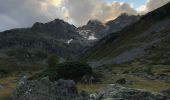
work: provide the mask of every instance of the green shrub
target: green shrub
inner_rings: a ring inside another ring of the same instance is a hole
[[[88,64],[80,62],[67,62],[59,64],[54,67],[50,67],[44,71],[40,73],[36,74],[32,77],[30,78],[33,79],[37,79],[45,77],[49,77],[51,81],[52,80],[54,81],[61,78],[64,79],[70,79],[76,81],[80,81],[84,75],[91,75],[93,74],[92,69]]]
[[[59,58],[56,54],[52,54],[48,56],[47,63],[49,66],[50,67],[55,67],[59,62]]]
[[[7,74],[10,72],[4,69],[0,69],[0,75]]]
[[[57,67],[58,77],[65,78],[66,79],[70,79],[79,80],[85,75],[91,75],[92,73],[92,69],[88,64],[79,62],[68,62],[63,64],[62,64],[58,66]]]
[[[150,67],[146,68],[143,70],[143,71],[148,74],[151,75],[153,75],[152,68]]]

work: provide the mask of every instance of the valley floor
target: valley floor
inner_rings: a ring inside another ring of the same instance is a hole
[[[159,75],[166,76],[170,75],[170,67],[165,65],[151,65],[133,64],[124,64],[120,65],[107,65],[99,67],[95,69],[94,70],[98,73],[102,74],[101,81],[101,82],[94,84],[87,84],[77,83],[77,87],[79,91],[82,91],[83,90],[89,93],[91,93],[98,92],[104,88],[109,84],[119,84],[124,86],[127,87],[139,89],[143,89],[149,91],[155,92],[159,92],[163,90],[170,89],[170,80],[169,82],[168,78],[162,78],[155,79],[157,78],[151,78],[152,76]],[[19,73],[14,73],[0,78],[0,100],[4,100],[5,98],[6,97],[10,95],[15,88],[16,86],[17,81],[21,76],[24,73],[28,73],[26,74],[28,75],[32,74],[27,72],[22,72],[22,73],[18,72]],[[134,73],[138,73],[139,74],[134,74]],[[148,74],[148,78],[147,76]]]
[[[102,66],[94,70],[100,73],[104,76],[101,78],[101,82],[100,82],[96,84],[86,85],[82,84],[78,84],[78,89],[90,92],[97,92],[101,90],[107,86],[109,84],[116,84],[123,85],[123,86],[137,89],[141,89],[153,92],[160,92],[164,90],[170,89],[170,76],[169,78],[170,72],[170,67],[166,65],[150,65],[132,64],[124,64],[120,65],[110,65]],[[139,74],[134,74],[134,73],[138,73]],[[150,75],[151,74],[153,75]],[[161,77],[158,77],[159,76]]]

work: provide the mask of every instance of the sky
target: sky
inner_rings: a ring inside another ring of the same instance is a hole
[[[90,20],[96,19],[104,23],[105,22],[109,20],[112,20],[119,16],[120,14],[125,13],[126,13],[130,15],[142,15],[154,10],[162,6],[170,1],[170,0],[0,0],[0,31],[8,30],[13,28],[17,28],[30,27],[36,22],[40,22],[45,23],[51,21],[55,19],[61,19],[65,21],[78,27],[84,25]]]
[[[134,6],[135,9],[136,7],[136,9],[140,6],[144,5],[145,1],[146,0],[107,0],[107,2],[112,3],[114,1],[121,2],[125,2],[130,4]]]

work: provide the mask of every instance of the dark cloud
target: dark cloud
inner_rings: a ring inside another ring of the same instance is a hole
[[[10,28],[19,27],[26,27],[30,26],[35,22],[39,21],[42,22],[46,22],[54,19],[55,18],[62,18],[60,14],[61,14],[60,9],[49,3],[45,0],[0,0],[0,21],[1,25],[0,26],[0,30],[5,30]],[[3,17],[6,16],[6,18]],[[5,21],[2,20],[5,19]]]

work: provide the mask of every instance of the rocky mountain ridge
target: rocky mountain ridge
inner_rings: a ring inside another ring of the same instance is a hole
[[[56,20],[47,23],[43,23],[37,22],[30,28],[24,28],[8,30],[3,32],[0,32],[0,49],[2,50],[4,49],[21,48],[36,49],[47,52],[54,52],[58,54],[60,56],[65,58],[70,57],[75,57],[81,54],[85,51],[90,47],[94,45],[97,41],[106,35],[106,33],[111,33],[108,31],[108,27],[116,27],[111,25],[112,21],[110,21],[107,27],[105,26],[100,22],[96,20],[92,21],[92,20],[88,22],[85,26],[77,28],[73,25],[71,25],[68,23],[64,21],[59,19],[54,19]],[[122,18],[121,20],[126,19],[126,20],[131,18],[130,16],[124,15],[125,18]],[[125,26],[119,26],[122,28],[131,23],[131,21],[128,22],[128,24],[124,25],[124,21],[120,22]],[[120,29],[115,28],[111,30],[117,31]],[[117,22],[118,21],[113,21],[113,24]],[[120,18],[118,18],[119,20],[120,21]]]
[[[36,23],[30,28],[20,29],[16,29],[5,31],[0,33],[0,47],[1,49],[6,48],[22,48],[37,49],[49,52],[56,52],[59,56],[64,57],[68,57],[72,56],[79,55],[80,52],[84,51],[85,45],[86,47],[86,42],[82,36],[76,32],[76,27],[67,23],[62,20],[57,19],[53,21],[48,23],[42,24],[44,23]]]
[[[100,66],[104,64],[118,64],[130,62],[135,61],[139,61],[145,63],[154,64],[152,63],[161,64],[168,64],[169,60],[168,55],[169,55],[168,50],[170,49],[168,45],[169,41],[169,29],[170,23],[169,25],[170,17],[170,11],[169,13],[170,7],[170,2],[162,7],[157,9],[156,10],[145,15],[140,18],[140,20],[130,25],[118,32],[115,32],[109,35],[108,35],[102,39],[91,49],[87,52],[85,56],[83,56],[83,59],[86,59],[93,66]]]
[[[113,20],[111,20],[105,23],[103,23],[97,20],[91,20],[85,25],[81,27],[78,27],[78,32],[85,36],[87,38],[93,36],[94,38],[92,39],[97,40],[98,40],[106,36],[111,33],[119,31],[125,27],[131,24],[132,24],[140,19],[140,16],[130,15],[129,15],[125,13],[121,14],[120,16]]]

